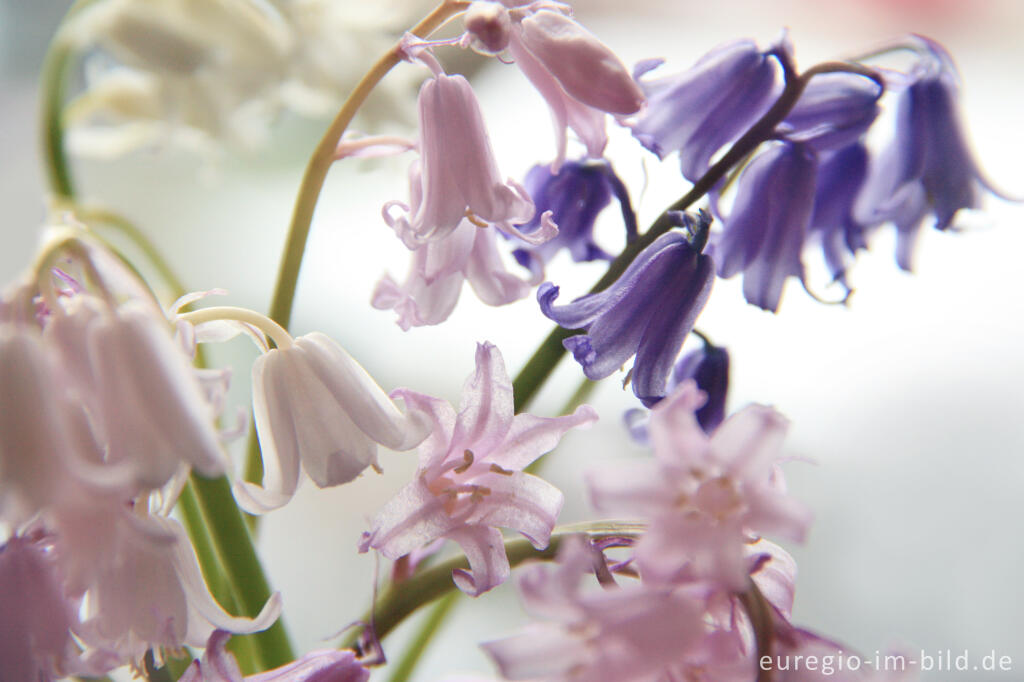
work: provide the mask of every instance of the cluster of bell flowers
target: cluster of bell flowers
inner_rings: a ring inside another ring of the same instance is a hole
[[[165,310],[139,278],[83,226],[69,221],[50,230],[31,274],[9,288],[0,299],[0,522],[11,532],[0,548],[0,588],[5,596],[4,628],[23,635],[3,638],[2,679],[50,679],[73,674],[98,675],[125,664],[140,666],[147,650],[210,645],[207,671],[230,665],[221,638],[266,629],[280,615],[280,597],[273,595],[255,619],[230,616],[207,589],[186,531],[170,514],[189,475],[233,476],[222,446],[229,435],[216,427],[230,372],[194,367],[197,344],[221,342],[244,333],[263,351],[253,364],[253,414],[263,458],[263,484],[234,480],[237,504],[253,514],[280,508],[293,497],[304,473],[321,488],[350,482],[369,467],[379,470],[378,447],[404,451],[420,445],[420,468],[411,484],[381,511],[362,550],[374,547],[393,559],[442,537],[457,541],[471,558],[471,569],[455,576],[462,589],[479,595],[510,575],[498,526],[519,530],[539,548],[545,547],[561,506],[561,492],[521,468],[555,446],[566,430],[597,418],[587,406],[570,416],[548,419],[512,413],[512,388],[499,351],[490,343],[479,346],[476,367],[458,414],[445,402],[404,388],[390,395],[335,341],[318,331],[294,338],[269,319],[250,310],[225,306],[183,310],[211,292],[186,295]],[[308,665],[358,671],[350,661],[317,655]]]

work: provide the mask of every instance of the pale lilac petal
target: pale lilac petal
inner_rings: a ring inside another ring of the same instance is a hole
[[[409,389],[401,388],[392,392],[391,397],[403,400],[410,414],[415,414],[428,425],[428,436],[420,445],[418,451],[420,468],[425,469],[440,462],[446,455],[453,437],[457,416],[456,412],[447,401],[413,391]]]
[[[504,543],[501,533],[496,528],[480,525],[460,525],[446,533],[446,537],[458,543],[465,554],[470,566],[469,571],[462,569],[453,569],[453,579],[459,589],[471,596],[477,596],[504,582],[509,576],[511,571],[504,547]]]
[[[706,402],[705,395],[697,387],[695,381],[690,380],[684,382],[671,394],[652,409],[649,431],[655,454],[663,465],[674,466],[680,462],[684,465],[703,464],[710,453],[710,441],[697,420],[696,413]]]
[[[490,491],[465,520],[467,524],[476,524],[506,528],[520,532],[538,549],[546,547],[564,500],[561,491],[551,484],[536,476],[517,471],[506,474],[494,473],[477,479],[476,484],[485,486]]]
[[[244,682],[366,682],[370,676],[370,671],[357,661],[353,650],[316,650],[310,652],[293,662],[272,670],[246,677]]]
[[[560,13],[543,9],[525,18],[521,23],[523,43],[554,77],[571,97],[586,105],[612,114],[625,115],[636,113],[644,103],[644,95],[618,57],[606,46],[572,19]]]
[[[524,298],[530,291],[530,283],[521,279],[507,271],[498,252],[495,231],[489,228],[476,228],[477,232],[472,251],[466,265],[466,277],[480,300],[489,305],[503,305]]]
[[[387,558],[396,559],[448,533],[459,525],[458,521],[452,519],[444,508],[445,497],[434,494],[419,476],[388,501],[375,517],[371,526],[373,530],[362,539],[359,550],[377,549]]]
[[[749,553],[766,555],[768,558],[751,577],[767,601],[786,618],[790,617],[795,595],[795,582],[797,574],[797,565],[792,556],[781,547],[769,541],[763,539],[748,548]]]
[[[666,479],[660,464],[656,460],[644,459],[627,464],[608,466],[585,472],[585,479],[591,504],[600,512],[614,514],[637,514],[650,517],[664,508],[672,506],[677,500],[679,493]]]
[[[230,633],[222,630],[215,630],[208,639],[202,661],[196,660],[190,665],[183,676],[179,678],[179,682],[243,682],[242,674],[234,657],[231,653],[227,652],[225,648],[230,638]]]
[[[778,457],[789,425],[788,420],[773,408],[757,405],[749,405],[725,421],[716,431],[711,441],[717,459],[727,466],[730,472],[738,478],[766,479]]]
[[[536,623],[530,625],[517,634],[500,640],[482,643],[481,647],[494,661],[504,678],[510,680],[567,679],[572,671],[580,669],[592,660],[593,654],[586,641],[554,623]]]
[[[452,443],[460,457],[462,449],[478,449],[483,453],[491,452],[504,438],[508,432],[513,420],[514,405],[511,381],[500,352],[494,344],[484,343],[477,346],[476,355],[476,369],[464,385],[457,423],[452,438]]]
[[[524,468],[541,456],[555,448],[566,432],[577,427],[590,425],[598,419],[596,411],[588,405],[579,406],[571,415],[551,418],[541,417],[525,413],[516,415],[496,455],[490,458],[505,469],[516,470]]]

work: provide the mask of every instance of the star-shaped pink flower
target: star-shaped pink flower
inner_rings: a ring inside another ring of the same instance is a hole
[[[521,470],[557,445],[566,430],[596,421],[596,412],[588,406],[579,407],[572,415],[547,419],[527,414],[514,415],[512,386],[499,350],[490,343],[477,345],[475,372],[467,381],[458,413],[445,401],[404,389],[393,392],[413,411],[418,410],[430,419],[434,429],[419,448],[419,468],[414,479],[383,507],[360,543],[361,552],[374,548],[390,559],[398,558],[440,537],[455,540],[469,559],[470,571],[458,570],[453,576],[459,588],[475,597],[507,579],[510,569],[499,527],[520,531],[536,548],[546,547],[563,499],[561,492],[549,483]]]

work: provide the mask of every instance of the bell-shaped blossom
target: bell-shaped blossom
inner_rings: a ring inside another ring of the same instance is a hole
[[[675,151],[679,151],[682,173],[685,178],[695,183],[709,167],[711,159],[720,148],[738,138],[768,110],[779,90],[777,71],[771,60],[772,54],[789,48],[785,44],[763,52],[752,41],[740,40],[721,45],[704,56],[690,69],[682,73],[659,78],[641,79],[643,75],[660,65],[662,60],[649,60],[638,65],[635,74],[647,98],[647,106],[631,126],[634,136],[648,149],[663,158]]]
[[[729,383],[729,354],[725,348],[704,344],[702,348],[693,351],[684,356],[676,365],[673,371],[670,391],[687,380],[693,380],[698,389],[705,393],[706,400],[703,406],[696,411],[696,417],[699,424],[706,433],[711,433],[724,421]]]
[[[525,297],[532,284],[507,271],[497,248],[495,228],[479,225],[464,217],[453,232],[441,238],[429,241],[414,250],[412,263],[405,282],[400,285],[387,275],[376,285],[371,304],[378,309],[394,309],[398,314],[398,325],[406,330],[413,326],[436,325],[447,319],[458,301],[464,282],[468,281],[481,300],[490,305],[503,305]],[[529,224],[537,226],[528,237],[534,241],[550,239],[559,231],[552,221],[550,212],[546,210]],[[414,163],[410,176],[410,189],[413,213],[417,211],[422,202],[422,183],[418,163]]]
[[[627,242],[637,237],[636,217],[625,185],[606,161],[566,162],[556,174],[548,165],[535,165],[525,176],[524,185],[532,196],[539,214],[550,212],[550,217],[558,227],[558,235],[542,244],[516,249],[514,256],[538,278],[543,277],[543,268],[561,249],[566,249],[575,262],[614,258],[595,243],[592,233],[598,216],[611,202],[613,197],[618,201],[622,213]],[[524,232],[531,234],[543,228],[539,217],[535,216],[533,220],[519,228]]]
[[[214,629],[247,634],[267,629],[277,618],[281,609],[280,595],[274,594],[253,619],[231,616],[214,600],[203,579],[192,545],[180,524],[172,519],[131,510],[113,500],[78,506],[63,506],[53,512],[53,522],[59,550],[58,557],[66,589],[70,594],[85,595],[82,622],[75,627],[76,635],[86,644],[99,650],[117,652],[123,661],[139,662],[148,648],[158,647],[176,649],[185,646],[203,646]]]
[[[521,532],[536,548],[546,547],[564,498],[559,490],[545,481],[521,470],[554,447],[569,429],[594,422],[597,413],[587,405],[564,417],[544,418],[526,414],[514,415],[512,386],[499,350],[491,344],[479,344],[476,354],[476,371],[467,379],[458,413],[448,402],[404,389],[393,392],[412,409],[428,416],[433,424],[432,433],[419,448],[419,467],[414,479],[381,509],[360,542],[360,551],[376,549],[389,559],[399,558],[441,537],[458,542],[468,558],[470,569],[454,571],[453,578],[462,591],[476,596],[503,582],[511,572],[498,526]]]
[[[579,538],[568,538],[560,549],[556,566],[535,565],[523,570],[519,586],[524,606],[531,615],[542,620],[505,639],[485,643],[481,646],[495,662],[506,680],[546,680],[562,682],[643,681],[662,679],[658,674],[674,663],[690,654],[703,643],[705,632],[700,603],[681,592],[635,585],[597,591],[585,589],[584,578],[592,571],[593,556],[585,541]]]
[[[894,221],[898,229],[898,263],[905,269],[910,269],[912,247],[926,216],[933,214],[936,230],[950,229],[958,210],[980,208],[982,190],[996,191],[983,176],[969,148],[958,110],[959,78],[951,58],[944,48],[932,41],[916,37],[922,54],[905,79],[896,86],[903,86],[897,97],[894,135],[889,145],[877,158],[860,202],[860,212],[871,221]]]
[[[367,372],[340,346],[324,334],[315,332],[295,339],[292,346],[269,351],[256,360],[252,369],[254,418],[263,455],[264,475],[262,487],[245,481],[237,481],[234,490],[240,506],[252,513],[261,513],[281,506],[293,498],[302,470],[321,488],[350,482],[369,466],[379,469],[377,458],[378,444],[394,450],[406,450],[416,446],[427,434],[427,424],[415,415],[404,415]]]
[[[210,637],[201,661],[195,659],[178,682],[365,682],[369,679],[370,671],[357,661],[352,650],[320,650],[310,652],[293,662],[272,670],[243,677],[234,656],[225,649],[230,637],[228,632],[217,630]]]
[[[729,214],[723,220],[723,230],[711,246],[720,277],[727,278],[743,272],[743,295],[749,303],[773,312],[777,311],[786,279],[791,276],[804,280],[805,275],[802,254],[812,213],[816,186],[817,158],[811,149],[800,143],[777,142],[754,158],[740,175],[735,201]]]
[[[0,546],[0,639],[0,680],[46,681],[86,672],[71,635],[71,626],[77,619],[78,600],[68,600],[51,551],[28,537],[13,536]]]
[[[621,367],[631,356],[636,355],[632,375],[633,392],[642,399],[662,396],[673,364],[685,339],[709,297],[713,279],[714,264],[683,232],[672,231],[659,237],[639,254],[617,281],[604,291],[583,296],[564,306],[553,305],[560,289],[547,282],[537,292],[543,314],[567,329],[585,329],[587,334],[568,337],[563,343],[581,365],[587,377],[593,380],[605,378]],[[696,219],[686,215],[682,220],[699,235],[706,235],[710,220],[705,213]]]
[[[404,330],[417,326],[440,324],[450,316],[460,296],[464,282],[468,281],[479,298],[486,304],[496,306],[507,304],[525,297],[531,288],[530,282],[507,271],[497,247],[497,238],[494,229],[480,227],[464,218],[455,231],[442,239],[429,242],[413,252],[413,259],[405,283],[399,284],[386,274],[373,291],[372,304],[377,309],[394,309],[398,315],[397,323]]]
[[[810,80],[794,106],[786,117],[776,128],[776,133],[789,140],[805,143],[817,152],[839,149],[855,143],[862,138],[877,117],[880,110],[877,104],[885,89],[882,85],[864,76],[850,73],[828,73],[817,75]]]
[[[557,138],[557,156],[551,167],[556,173],[565,159],[567,142],[566,131],[569,127],[579,136],[591,157],[600,157],[606,145],[605,114],[630,115],[640,110],[644,101],[644,94],[631,77],[621,60],[605,45],[571,18],[549,4],[550,9],[512,8],[508,40],[509,52],[522,72],[546,100],[553,116]]]
[[[693,382],[686,382],[652,409],[650,433],[655,459],[590,472],[587,479],[594,507],[603,512],[638,514],[647,519],[650,527],[635,547],[636,561],[645,582],[675,584],[703,580],[735,591],[744,591],[750,570],[747,554],[748,541],[762,535],[777,535],[801,542],[809,525],[810,514],[803,505],[787,496],[776,462],[788,422],[771,408],[751,405],[727,419],[709,437],[700,426],[695,415],[706,399]]]
[[[409,179],[420,186],[405,214],[392,215],[391,209],[400,205],[393,201],[385,206],[384,218],[410,249],[416,249],[428,241],[442,239],[456,230],[463,218],[470,214],[478,220],[490,223],[526,223],[534,216],[534,205],[525,189],[513,181],[502,182],[475,94],[465,77],[438,73],[423,84],[418,97],[421,164],[413,166]]]
[[[822,156],[819,163],[813,209],[809,227],[809,236],[820,241],[825,262],[833,278],[849,290],[846,274],[854,255],[859,251],[867,248],[867,237],[872,225],[867,224],[857,215],[856,208],[858,198],[864,186],[868,170],[868,152],[862,144],[856,143]]]

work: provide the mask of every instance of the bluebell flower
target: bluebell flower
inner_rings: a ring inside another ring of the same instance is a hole
[[[675,366],[667,392],[671,393],[675,387],[687,380],[694,380],[697,386],[707,396],[706,403],[695,412],[699,424],[706,433],[712,433],[724,419],[729,382],[729,354],[725,348],[705,343],[702,348],[693,351],[683,356]]]
[[[839,149],[855,143],[864,135],[879,113],[878,101],[885,90],[879,83],[860,75],[842,72],[817,75],[811,79],[791,111],[776,129],[776,133],[788,140],[805,143],[818,152]]]
[[[703,57],[690,69],[682,73],[655,79],[640,80],[641,76],[661,64],[661,60],[648,60],[638,65],[634,72],[648,100],[647,106],[631,126],[633,134],[646,148],[663,158],[675,151],[679,151],[682,174],[693,183],[708,169],[712,156],[723,146],[737,139],[770,108],[781,87],[777,67],[771,63],[771,56],[781,50],[788,50],[788,45],[777,46],[763,52],[752,41],[740,40],[719,46]]]
[[[816,190],[810,226],[810,235],[820,240],[826,265],[834,280],[849,290],[846,273],[852,258],[858,250],[867,249],[867,233],[872,226],[856,215],[855,208],[857,200],[866,180],[868,168],[868,153],[863,144],[856,143],[822,157],[819,163]]]
[[[617,281],[606,290],[575,299],[570,305],[556,307],[552,304],[559,294],[558,286],[546,282],[538,289],[538,300],[545,315],[566,329],[584,329],[586,334],[569,337],[562,343],[581,365],[586,376],[593,380],[605,378],[624,365],[631,356],[636,356],[632,372],[632,389],[641,400],[663,397],[668,377],[678,352],[709,296],[713,280],[714,266],[710,258],[701,252],[710,222],[710,216],[702,212],[698,218],[679,213],[681,225],[693,231],[693,240],[681,231],[671,231],[661,236],[639,254]]]
[[[817,158],[812,149],[801,143],[780,141],[775,142],[753,159],[740,175],[734,204],[730,213],[723,221],[723,231],[712,244],[712,254],[718,267],[718,275],[726,279],[743,272],[743,294],[748,302],[773,312],[777,311],[785,281],[791,275],[804,282],[804,267],[801,257],[813,209],[818,165]]]
[[[628,192],[624,184],[607,161],[588,162],[566,162],[557,174],[553,174],[547,165],[535,165],[525,176],[524,185],[534,201],[537,211],[532,221],[520,227],[521,232],[531,233],[541,228],[541,216],[550,210],[550,219],[558,226],[558,234],[547,242],[518,249],[513,254],[520,263],[531,270],[538,278],[542,277],[543,267],[563,248],[568,250],[574,261],[612,260],[613,256],[604,251],[593,240],[593,230],[597,217],[611,202],[613,196],[619,201],[628,242],[637,237],[637,223]]]
[[[983,189],[999,194],[984,178],[968,146],[958,112],[959,78],[951,58],[941,45],[921,37],[914,37],[921,56],[904,80],[895,84],[902,87],[896,105],[896,121],[894,138],[873,167],[861,204],[862,212],[876,220],[894,222],[898,230],[897,261],[902,268],[910,270],[913,244],[928,214],[934,215],[936,230],[950,229],[958,210],[980,208]]]

